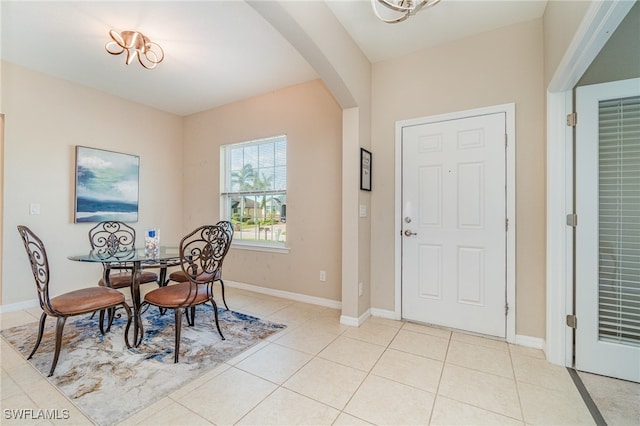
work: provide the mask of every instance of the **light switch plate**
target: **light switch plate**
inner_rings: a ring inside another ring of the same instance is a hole
[[[359,217],[367,217],[367,206],[365,205],[360,205],[359,208]]]

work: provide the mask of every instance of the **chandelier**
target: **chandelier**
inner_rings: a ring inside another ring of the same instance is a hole
[[[396,23],[404,21],[409,17],[415,14],[424,7],[431,7],[438,3],[441,0],[371,0],[374,13],[381,21],[388,23]]]
[[[119,55],[126,51],[126,64],[129,65],[137,57],[140,64],[147,69],[154,69],[164,58],[164,53],[161,47],[156,43],[152,42],[140,32],[132,31],[123,31],[119,33],[114,30],[110,30],[109,35],[113,39],[105,44],[105,48],[107,52],[113,55]]]

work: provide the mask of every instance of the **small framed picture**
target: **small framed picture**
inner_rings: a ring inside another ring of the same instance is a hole
[[[361,153],[360,160],[361,164],[360,181],[360,190],[371,191],[372,167],[372,156],[371,152],[361,147]]]

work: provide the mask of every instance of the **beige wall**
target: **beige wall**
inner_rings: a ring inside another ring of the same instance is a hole
[[[164,113],[7,63],[3,63],[2,85],[3,89],[2,110],[6,115],[5,144],[5,195],[4,230],[13,230],[17,224],[26,224],[42,237],[48,248],[56,293],[95,283],[100,267],[70,262],[65,256],[86,251],[89,224],[73,224],[73,213],[75,144],[141,155],[140,196],[140,220],[135,226],[140,232],[151,226],[161,227],[163,243],[176,244],[185,231],[203,223],[217,221],[219,217],[219,145],[286,133],[289,140],[288,236],[290,252],[285,254],[232,249],[225,265],[226,279],[338,301],[341,301],[341,170],[342,110],[322,83],[315,81],[184,118]],[[35,300],[31,274],[17,232],[4,232],[3,281],[3,305]],[[41,204],[41,215],[28,215],[31,202]],[[327,271],[327,282],[319,282],[319,270]]]
[[[547,88],[567,49],[571,42],[592,1],[549,0],[546,7],[543,19],[544,31],[544,87]]]
[[[184,169],[185,188],[182,199],[185,207],[185,223],[188,228],[207,222],[217,221],[220,216],[219,186],[220,145],[286,134],[288,139],[287,244],[290,250],[287,254],[232,248],[225,262],[224,271],[226,279],[254,285],[337,301],[341,300],[341,192],[342,110],[322,82],[317,80],[196,114],[185,118],[185,146]],[[319,270],[326,270],[327,282],[319,282]]]
[[[504,28],[407,56],[396,60],[374,64],[372,91],[372,145],[374,153],[372,227],[372,307],[394,311],[394,247],[395,123],[402,120],[514,102],[516,106],[516,297],[516,334],[545,338],[545,151],[542,19]]]
[[[582,77],[576,86],[581,86],[640,77],[640,2],[637,2],[629,12]]]
[[[75,146],[80,145],[140,155],[140,215],[135,227],[141,240],[144,229],[154,226],[161,229],[163,242],[177,244],[182,233],[182,119],[87,88],[4,62],[2,66],[2,99],[1,112],[5,114],[4,193],[2,281],[2,304],[9,304],[34,300],[36,293],[27,258],[16,228],[18,224],[27,225],[43,239],[49,255],[53,291],[57,293],[96,283],[101,267],[69,261],[66,256],[88,251],[88,231],[92,224],[73,224],[73,205],[75,182]],[[40,203],[41,215],[29,215],[29,203]]]

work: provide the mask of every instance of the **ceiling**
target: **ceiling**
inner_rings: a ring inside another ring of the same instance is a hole
[[[1,22],[1,42],[0,57],[7,61],[181,116],[187,115],[317,78],[316,72],[279,32],[263,19],[253,7],[241,0],[229,1],[136,1],[70,1],[21,1],[3,0],[0,4]],[[327,5],[372,63],[386,60],[493,29],[538,18],[545,12],[546,0],[443,0],[433,8],[425,9],[401,24],[387,24],[379,21],[372,12],[370,0],[328,0]],[[110,29],[139,31],[164,48],[165,59],[155,70],[146,70],[136,63],[126,66],[124,56],[110,56],[104,49]]]

